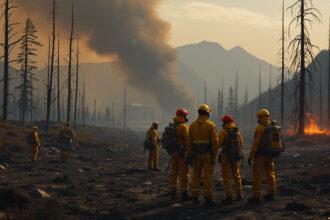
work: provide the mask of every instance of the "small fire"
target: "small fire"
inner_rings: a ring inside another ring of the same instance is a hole
[[[330,130],[326,130],[321,128],[320,127],[318,124],[316,119],[315,116],[309,114],[308,116],[307,114],[307,121],[308,121],[306,125],[304,130],[306,135],[330,135]]]
[[[314,115],[309,114],[306,116],[307,122],[304,129],[305,135],[310,136],[317,135],[330,136],[330,130],[322,129],[319,125],[317,121],[318,121]],[[296,129],[295,129],[291,127],[287,131],[287,135],[292,136],[296,135],[297,134]]]

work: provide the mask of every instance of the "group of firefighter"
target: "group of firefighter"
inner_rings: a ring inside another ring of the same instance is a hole
[[[59,149],[55,149],[60,153],[61,159],[61,163],[65,163],[66,162],[70,152],[72,144],[76,137],[75,134],[74,130],[69,123],[67,123],[63,126],[62,126],[59,133],[52,141]],[[27,135],[27,144],[31,145],[32,151],[32,163],[34,164],[36,163],[38,159],[41,146],[40,135],[40,131],[38,127],[37,126],[33,126],[32,128],[32,132]]]
[[[160,144],[164,147],[171,157],[171,171],[169,179],[171,202],[192,200],[192,204],[199,204],[200,191],[201,181],[203,188],[203,194],[205,205],[210,206],[216,205],[212,197],[213,191],[213,177],[215,162],[217,159],[221,164],[221,169],[225,194],[223,201],[224,204],[230,204],[235,201],[243,201],[242,179],[240,172],[240,160],[245,159],[242,151],[243,143],[243,139],[235,122],[232,116],[226,115],[221,119],[223,123],[223,128],[218,136],[216,126],[210,119],[211,110],[208,105],[204,104],[198,108],[198,118],[189,126],[187,125],[188,119],[188,111],[182,108],[177,110],[176,115],[173,120],[173,124],[166,128],[161,140],[158,134],[159,122],[153,122],[151,127],[147,132],[146,139],[144,146],[149,152],[148,168],[152,170],[161,170],[158,166],[158,160]],[[252,147],[248,159],[248,164],[252,166],[253,184],[252,189],[254,194],[247,201],[251,204],[259,204],[262,200],[267,201],[273,201],[276,191],[276,184],[274,162],[276,157],[284,150],[281,139],[280,128],[276,126],[276,122],[271,120],[270,113],[267,109],[262,109],[257,112],[258,125],[255,132]],[[268,193],[262,196],[262,178],[264,172],[268,189]],[[192,175],[190,184],[189,168],[192,167]],[[274,126],[273,132],[268,128]],[[171,138],[171,128],[174,132]]]

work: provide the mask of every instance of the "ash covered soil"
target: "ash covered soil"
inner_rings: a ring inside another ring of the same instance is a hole
[[[31,165],[29,147],[17,141],[23,137],[19,134],[26,131],[10,125],[10,131],[0,135],[7,138],[6,146],[0,144],[0,219],[223,219],[326,219],[330,217],[330,154],[329,137],[287,138],[287,152],[283,154],[277,162],[278,194],[274,202],[266,203],[256,206],[247,205],[246,201],[240,202],[225,206],[220,203],[224,195],[219,164],[216,165],[214,180],[215,189],[214,196],[217,206],[208,208],[203,205],[194,206],[189,202],[173,204],[169,202],[168,187],[168,175],[165,171],[169,158],[165,152],[161,151],[160,162],[162,171],[150,171],[146,170],[147,154],[143,154],[141,145],[144,135],[130,131],[123,131],[105,128],[88,127],[77,131],[78,135],[74,150],[67,164],[63,165],[59,163],[59,155],[47,145],[42,147],[39,162],[35,165]],[[245,198],[251,196],[251,167],[246,164],[242,171]],[[43,139],[47,140],[52,135],[43,135]],[[250,142],[245,147],[250,149]]]

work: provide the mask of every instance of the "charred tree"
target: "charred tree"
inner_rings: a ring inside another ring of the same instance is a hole
[[[71,25],[70,39],[69,48],[69,56],[68,73],[68,77],[67,81],[68,85],[68,94],[67,103],[67,118],[66,122],[69,123],[71,122],[71,110],[72,92],[72,64],[73,46],[73,41],[74,23],[74,13],[73,4],[72,6]]]
[[[125,124],[127,123],[126,119],[127,103],[127,89],[126,80],[124,83],[124,89],[123,104],[123,120],[124,118],[123,123],[124,121],[123,126],[125,130],[127,125]]]
[[[319,18],[320,13],[314,6],[312,0],[295,0],[293,4],[288,8],[292,12],[293,18],[289,26],[289,33],[291,33],[291,28],[293,25],[300,28],[300,33],[295,36],[289,44],[289,48],[291,48],[292,58],[291,68],[292,68],[294,72],[299,72],[299,82],[298,86],[297,91],[299,91],[299,103],[297,108],[298,112],[298,135],[305,135],[306,110],[308,107],[306,100],[306,73],[311,74],[310,70],[306,66],[311,63],[313,63],[314,57],[313,49],[318,47],[312,44],[308,28],[308,25],[312,26],[314,20],[315,21],[321,22]]]
[[[230,87],[229,92],[228,100],[227,109],[226,113],[233,114],[233,113],[235,110],[235,95],[233,87]]]
[[[322,125],[323,123],[323,105],[322,107],[323,102],[322,85],[322,71],[323,70],[319,69],[319,103],[320,101],[319,106],[319,121],[320,123],[318,124]]]
[[[16,39],[17,34],[14,31],[14,26],[18,25],[18,23],[14,22],[11,21],[11,17],[13,16],[14,10],[19,7],[18,6],[10,0],[5,0],[3,4],[2,3],[2,7],[4,10],[2,14],[1,13],[1,18],[4,18],[4,41],[1,45],[3,48],[3,56],[0,57],[3,58],[4,62],[3,81],[3,99],[2,108],[3,112],[2,114],[2,118],[3,122],[8,120],[8,116],[9,92],[9,83],[10,79],[9,72],[9,67],[11,63],[16,62],[18,61],[16,60],[10,60],[10,55],[12,50],[13,50],[17,43],[19,43],[21,39]]]
[[[52,16],[51,14],[52,24],[51,50],[50,65],[49,79],[47,90],[47,103],[46,108],[47,106],[46,113],[46,129],[48,130],[50,122],[51,113],[51,109],[53,102],[53,96],[52,98],[53,91],[53,87],[54,67],[55,50],[56,32],[56,0],[53,0],[52,7]]]
[[[24,32],[21,43],[20,47],[20,51],[18,55],[17,62],[20,67],[21,86],[15,87],[20,90],[19,106],[20,110],[20,119],[24,125],[29,108],[32,115],[33,103],[33,91],[34,93],[33,81],[36,80],[34,72],[37,68],[36,66],[36,62],[34,59],[37,55],[38,47],[41,47],[41,43],[38,41],[37,30],[30,18],[27,18],[25,25]]]

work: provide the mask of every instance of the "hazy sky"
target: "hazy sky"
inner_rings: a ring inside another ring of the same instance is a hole
[[[282,0],[163,0],[159,9],[159,13],[161,17],[171,23],[172,26],[170,42],[173,46],[177,46],[206,40],[218,42],[227,49],[239,45],[243,47],[253,54],[274,64],[276,63],[278,58],[277,53],[280,47],[279,39],[281,34],[281,10]],[[319,9],[322,14],[322,25],[314,24],[312,31],[312,41],[322,49],[328,48],[328,31],[330,11],[330,0],[313,0],[315,7]],[[291,14],[288,10],[286,13],[286,24],[291,18]],[[285,0],[286,9],[294,0]]]

